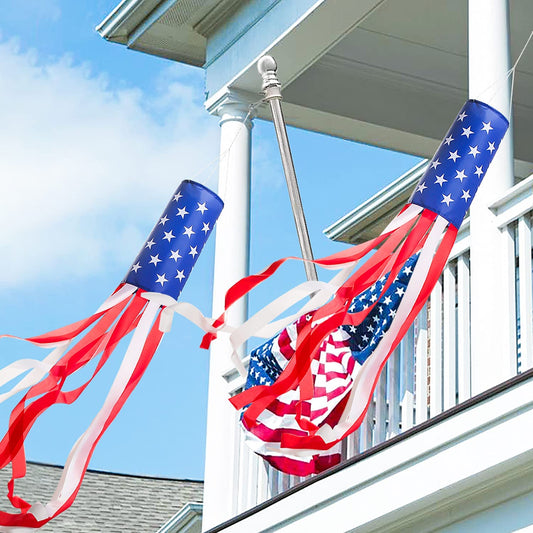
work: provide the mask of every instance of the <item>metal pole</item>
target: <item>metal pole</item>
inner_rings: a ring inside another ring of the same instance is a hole
[[[268,102],[271,109],[287,185],[297,232],[303,258],[307,260],[313,260],[313,254],[297,181],[289,142],[281,106],[281,84],[277,77],[277,66],[275,60],[270,56],[264,56],[258,61],[257,68],[263,79],[262,89],[265,96],[264,100]],[[305,262],[306,276],[309,281],[317,281],[318,277],[314,263]]]

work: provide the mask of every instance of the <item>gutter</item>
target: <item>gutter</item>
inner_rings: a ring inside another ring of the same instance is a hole
[[[394,216],[399,207],[406,201],[416,184],[424,173],[428,165],[428,160],[423,160],[372,197],[325,229],[323,233],[331,240],[353,243],[361,242],[369,238],[361,235],[379,221],[383,226],[389,221],[384,219],[389,215]],[[362,236],[358,240],[358,235]]]
[[[160,0],[122,0],[118,6],[96,27],[96,30],[104,39],[122,44],[127,44],[130,34],[150,15],[160,2]]]

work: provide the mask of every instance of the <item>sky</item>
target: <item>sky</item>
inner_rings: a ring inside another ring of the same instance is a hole
[[[3,193],[0,199],[0,254],[0,332],[26,337],[51,330],[91,315],[120,282],[175,189],[183,179],[195,179],[216,190],[219,132],[218,121],[203,109],[203,70],[132,51],[104,41],[94,30],[119,0],[3,0],[0,24],[0,172]],[[96,449],[89,467],[106,471],[190,479],[203,479],[209,353],[198,348],[203,333],[178,316],[142,380]],[[314,252],[318,258],[346,247],[328,240],[322,230],[418,162],[417,158],[289,127],[289,135]],[[252,151],[251,273],[280,257],[300,254],[272,123],[254,120]],[[106,368],[73,406],[57,406],[41,417],[28,436],[27,459],[63,465],[69,451],[102,405],[123,353],[119,349]],[[181,297],[210,315],[215,238],[210,238]],[[251,295],[251,310],[304,279],[302,264],[287,265],[271,284]],[[44,357],[47,353],[15,340],[0,341],[0,365],[22,357]],[[5,432],[8,416],[18,398],[0,405],[0,425]],[[214,161],[206,170],[205,161]]]

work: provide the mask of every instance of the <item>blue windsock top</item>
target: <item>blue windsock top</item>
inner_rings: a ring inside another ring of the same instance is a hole
[[[159,292],[177,299],[183,288],[199,255],[203,248],[223,208],[223,202],[217,195],[203,185],[186,179],[179,186],[139,253],[124,280],[126,282],[151,292]]]
[[[509,126],[508,120],[499,112],[485,103],[470,99],[465,104],[445,137],[412,195],[410,202],[428,209],[440,215],[459,228],[485,174]]]

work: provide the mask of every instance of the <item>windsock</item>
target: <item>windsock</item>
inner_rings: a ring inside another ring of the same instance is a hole
[[[8,499],[19,513],[0,512],[0,531],[19,531],[13,528],[38,528],[66,510],[74,501],[96,445],[118,413],[146,370],[165,332],[169,330],[172,313],[166,312],[174,306],[223,207],[223,203],[219,197],[201,184],[186,180],[181,183],[159,219],[125,277],[114,292],[93,315],[83,320],[39,336],[21,339],[41,347],[54,349],[43,361],[21,359],[0,370],[0,384],[8,383],[25,372],[30,371],[8,391],[0,395],[0,402],[21,391],[28,390],[11,413],[8,430],[0,443],[0,468],[12,465],[12,477],[8,484]],[[55,493],[48,503],[28,503],[15,494],[15,480],[26,475],[26,463],[24,445],[25,438],[38,417],[54,404],[72,404],[82,393],[107,362],[118,343],[129,333],[133,334],[117,374],[101,409],[71,450]],[[92,361],[96,361],[95,370],[87,381],[72,390],[66,390],[65,383],[68,377]]]
[[[269,332],[273,337],[251,353],[246,389],[230,399],[231,403],[242,411],[241,420],[249,446],[279,469],[290,474],[305,475],[322,471],[340,460],[339,445],[342,439],[357,429],[363,421],[381,372],[388,359],[426,302],[446,263],[463,219],[510,124],[503,115],[485,103],[470,99],[462,108],[419,182],[408,203],[377,238],[314,262],[320,266],[342,270],[329,284],[305,283],[277,299],[230,335],[235,348],[251,335]],[[277,261],[258,274],[242,279],[229,290],[226,296],[226,309],[277,270],[286,258]],[[315,294],[299,313],[277,323],[281,331],[274,335],[266,321],[295,303],[297,297]],[[226,329],[224,313],[212,325],[219,330]],[[211,331],[204,336],[203,346],[208,346],[216,334]],[[355,267],[362,258],[362,266]]]

